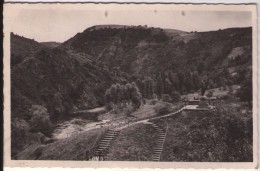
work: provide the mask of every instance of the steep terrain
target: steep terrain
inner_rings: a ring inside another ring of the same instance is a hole
[[[33,54],[45,48],[46,47],[32,39],[30,39],[11,33],[10,37],[11,45],[11,66],[17,65],[18,64],[24,60],[25,58],[29,58],[33,56]]]
[[[51,43],[46,44],[52,48],[47,48],[38,42],[15,35],[11,33],[11,48],[13,65],[12,70],[12,115],[24,115],[25,112],[31,105],[36,103],[45,105],[51,113],[59,113],[70,109],[83,109],[95,107],[104,104],[104,92],[112,83],[121,82],[136,81],[143,94],[145,86],[140,83],[149,76],[152,81],[152,92],[159,94],[171,94],[172,91],[176,90],[183,94],[195,91],[200,88],[200,80],[206,80],[209,88],[235,84],[239,84],[242,80],[251,75],[252,57],[252,28],[236,28],[206,32],[194,32],[190,33],[171,29],[149,28],[142,26],[100,25],[89,28],[73,37],[60,45]],[[20,55],[19,61],[16,57]]]
[[[252,28],[233,28],[222,30],[206,32],[186,32],[172,29],[150,28],[146,26],[99,25],[87,29],[61,44],[54,42],[39,43],[33,40],[11,33],[11,105],[12,127],[12,158],[15,158],[16,154],[25,149],[30,145],[25,137],[35,136],[37,141],[50,142],[49,138],[43,137],[50,135],[34,132],[33,127],[32,106],[35,113],[40,115],[40,122],[47,123],[49,114],[52,122],[59,116],[65,116],[72,111],[99,107],[105,104],[104,92],[115,83],[124,84],[131,82],[135,82],[144,98],[153,98],[172,99],[177,98],[179,94],[198,93],[203,90],[229,86],[230,89],[233,85],[239,86],[246,85],[245,97],[249,96],[253,84],[247,81],[252,79]],[[143,112],[137,115],[143,116]]]
[[[130,75],[134,81],[143,80],[147,77],[151,77],[158,90],[158,83],[161,82],[163,88],[162,93],[167,94],[174,90],[184,93],[190,92],[198,90],[199,86],[198,80],[206,80],[207,84],[211,84],[211,88],[226,85],[240,84],[246,74],[250,76],[252,63],[252,28],[233,28],[222,30],[206,32],[191,32],[191,33],[170,29],[150,28],[139,26],[133,27],[107,25],[103,26],[92,27],[76,35],[72,38],[62,44],[60,48],[64,49],[69,52],[86,55],[97,62],[101,62],[108,66],[109,69],[118,69]],[[174,88],[169,90],[170,86]]]
[[[65,51],[56,48],[52,49],[47,48],[34,53],[33,57],[29,58],[26,58],[18,64],[12,67],[11,74],[11,89],[12,117],[27,118],[28,110],[33,104],[36,104],[46,106],[50,114],[64,113],[64,112],[75,109],[86,109],[104,105],[104,91],[115,82],[121,82],[125,80],[123,77],[117,77],[104,67],[92,64],[91,60],[81,60],[79,56],[70,54]],[[17,49],[24,44],[17,44],[15,46]]]

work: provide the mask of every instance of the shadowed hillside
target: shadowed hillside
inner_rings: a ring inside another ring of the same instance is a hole
[[[207,84],[212,88],[228,85],[240,84],[246,75],[250,75],[252,63],[252,28],[234,28],[222,30],[206,32],[191,32],[191,33],[168,29],[148,28],[144,26],[128,27],[97,26],[87,29],[83,32],[78,34],[61,45],[61,48],[73,54],[84,54],[95,61],[104,63],[110,69],[118,69],[131,75],[131,79],[137,82],[149,77],[153,80],[154,90],[157,94],[160,91],[164,94],[169,94],[173,91],[176,90],[183,94],[199,90],[200,85],[198,80],[205,80]],[[161,86],[164,90],[158,90]]]
[[[34,104],[40,104],[46,106],[48,110],[51,114],[63,113],[75,109],[86,109],[100,106],[104,104],[104,98],[103,98],[105,89],[115,82],[121,82],[125,80],[122,78],[116,77],[108,71],[105,67],[101,67],[93,64],[89,61],[82,62],[75,57],[70,55],[66,52],[59,49],[46,49],[34,54],[34,58],[29,58],[24,60],[12,68],[11,78],[12,96],[12,117],[17,117],[26,118],[27,110]]]
[[[33,56],[33,54],[46,47],[32,39],[30,39],[14,34],[12,32],[10,36],[11,40],[11,66],[13,66],[21,62],[26,58],[34,57]]]

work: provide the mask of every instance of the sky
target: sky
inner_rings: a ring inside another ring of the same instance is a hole
[[[186,31],[207,31],[235,27],[247,27],[252,26],[252,19],[251,12],[245,11],[204,11],[160,10],[136,10],[132,11],[124,10],[87,10],[65,9],[59,10],[51,8],[42,10],[26,9],[20,10],[15,16],[11,25],[11,31],[22,36],[33,39],[39,42],[45,42],[49,41],[64,42],[78,33],[94,25],[110,24],[129,25],[148,25],[148,27],[155,27],[168,28]]]

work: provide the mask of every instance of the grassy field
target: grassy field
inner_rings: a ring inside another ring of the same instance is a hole
[[[183,112],[177,115],[168,118],[167,121],[169,126],[161,160],[164,161],[180,161],[184,162],[187,161],[220,162],[243,161],[245,162],[252,161],[252,114],[248,108],[243,106],[244,105],[229,103],[223,103],[215,112],[203,111],[199,112],[197,111]],[[158,120],[156,123],[166,128],[164,121]]]
[[[106,160],[129,161],[151,161],[152,159],[153,148],[155,145],[156,141],[156,137],[157,135],[154,128],[148,125],[143,124],[141,123],[142,124],[138,124],[128,127],[127,129],[123,129],[115,140],[110,149],[109,152],[108,157],[107,155]]]

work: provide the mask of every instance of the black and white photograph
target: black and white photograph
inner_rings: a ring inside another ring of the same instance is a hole
[[[24,4],[5,4],[5,15],[10,17],[5,22],[5,44],[8,48],[4,52],[5,110],[5,129],[8,133],[5,137],[5,154],[8,154],[8,163],[22,161],[30,167],[30,162],[53,161],[67,163],[79,162],[88,167],[88,163],[124,162],[131,161],[137,163],[198,163],[239,163],[245,166],[256,167],[256,142],[257,113],[256,60],[256,5],[219,5],[131,4]]]

